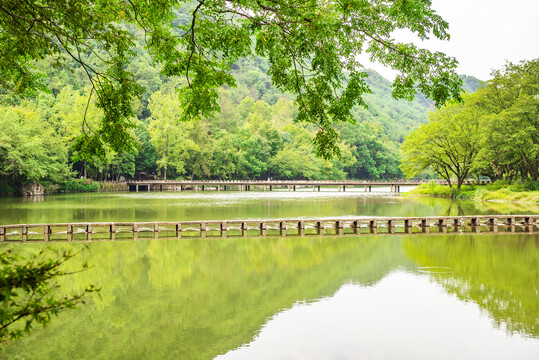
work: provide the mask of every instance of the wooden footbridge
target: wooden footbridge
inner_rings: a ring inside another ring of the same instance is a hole
[[[296,191],[296,188],[312,188],[313,191],[320,191],[321,187],[338,187],[339,191],[346,191],[346,188],[363,188],[365,192],[371,192],[373,186],[379,186],[390,187],[390,192],[400,192],[400,186],[415,186],[431,181],[421,180],[341,180],[337,181],[329,180],[142,180],[138,181],[126,181],[130,191],[161,191],[166,190],[181,191],[188,190],[203,191],[208,190],[225,191],[229,190],[248,191],[258,189],[265,191],[271,191],[278,188],[285,189],[289,191]],[[447,183],[438,179],[437,183],[442,184]],[[475,183],[474,181],[469,181],[464,184],[470,184]]]
[[[466,233],[501,232],[515,233],[520,232],[534,233],[539,231],[539,215],[478,215],[476,216],[409,217],[367,217],[331,219],[286,219],[207,221],[155,222],[116,222],[92,223],[22,224],[0,225],[0,242],[84,241],[99,240],[135,239],[149,235],[155,238],[168,237],[192,237],[199,238],[237,236],[270,236],[347,235],[378,234],[378,230],[385,234],[403,234],[430,233],[432,226],[437,233]]]

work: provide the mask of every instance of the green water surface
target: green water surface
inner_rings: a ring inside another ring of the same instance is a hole
[[[92,266],[89,270],[60,279],[61,290],[68,294],[92,283],[102,287],[100,295],[90,295],[87,306],[61,313],[46,329],[36,328],[31,335],[10,343],[0,357],[23,359],[260,359],[535,359],[539,353],[539,239],[535,234],[476,234],[373,236],[198,239],[168,239],[107,242],[3,245],[27,256],[49,245],[54,250],[88,248],[66,265],[76,270],[86,261]],[[485,204],[432,198],[404,198],[385,194],[288,192],[215,193],[150,193],[80,194],[44,197],[39,199],[0,198],[0,219],[2,224],[83,221],[132,221],[369,216],[416,216],[524,212],[528,209],[490,208]]]

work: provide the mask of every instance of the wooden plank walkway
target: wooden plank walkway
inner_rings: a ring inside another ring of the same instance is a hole
[[[428,233],[433,226],[437,228],[439,233],[447,233],[449,227],[458,232],[463,228],[471,229],[474,233],[480,233],[482,228],[491,231],[497,231],[499,224],[511,232],[515,232],[515,226],[523,225],[529,233],[535,231],[534,227],[539,227],[539,215],[473,215],[469,216],[395,217],[322,218],[312,219],[277,219],[255,220],[212,220],[169,222],[127,222],[23,224],[0,225],[0,242],[23,241],[36,240],[47,241],[61,237],[69,241],[76,240],[92,240],[93,235],[109,234],[109,239],[114,239],[118,236],[127,235],[137,238],[137,234],[152,233],[158,238],[160,232],[168,234],[174,233],[176,237],[210,237],[216,233],[218,237],[226,237],[228,232],[238,232],[243,236],[268,236],[276,232],[281,236],[287,236],[287,230],[297,230],[297,235],[307,235],[313,233],[319,235],[343,235],[348,232],[358,235],[362,234],[362,229],[367,229],[367,233],[377,233],[378,227],[387,229],[387,233],[397,233],[396,228],[402,228],[404,234],[414,234],[414,228],[423,233]],[[86,239],[77,239],[82,235]],[[333,229],[327,232],[323,229]]]

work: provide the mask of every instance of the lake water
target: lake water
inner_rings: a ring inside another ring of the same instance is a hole
[[[0,357],[23,359],[494,359],[537,359],[539,355],[539,237],[534,234],[499,234],[397,235],[326,237],[170,239],[106,242],[2,245],[27,256],[49,245],[53,250],[88,248],[66,265],[75,270],[88,261],[91,269],[59,280],[63,292],[71,293],[92,283],[103,288],[99,296],[89,296],[87,306],[62,312],[47,328],[35,328],[31,335],[11,343]],[[380,193],[346,191],[248,192],[191,192],[74,194],[32,198],[0,198],[0,224],[85,221],[157,221],[383,216],[413,216],[538,213],[536,209],[513,204],[493,204],[435,198],[412,198]]]

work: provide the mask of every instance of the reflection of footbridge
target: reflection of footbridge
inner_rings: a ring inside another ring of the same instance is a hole
[[[346,191],[347,187],[363,188],[365,192],[372,191],[372,186],[389,186],[391,192],[400,192],[400,186],[415,186],[430,182],[425,180],[340,180],[336,181],[330,180],[142,180],[138,181],[126,181],[130,191],[155,191],[171,190],[178,191],[189,190],[202,191],[209,190],[224,191],[231,190],[248,191],[256,189],[263,189],[263,191],[271,191],[278,188],[284,188],[290,191],[296,191],[296,188],[312,188],[313,191],[320,191],[321,187],[338,187],[339,191]],[[446,181],[438,180],[437,183],[442,184],[447,184]],[[463,184],[470,184],[475,183],[474,181],[468,181]]]
[[[127,222],[31,224],[0,225],[0,242],[86,241],[93,240],[126,240],[142,238],[194,238],[292,236],[314,236],[327,235],[331,236],[381,234],[454,234],[467,233],[471,234],[492,233],[539,233],[539,215],[478,215],[474,216],[404,217],[367,217],[332,219],[328,218],[308,219],[282,219],[250,220],[159,222]]]

